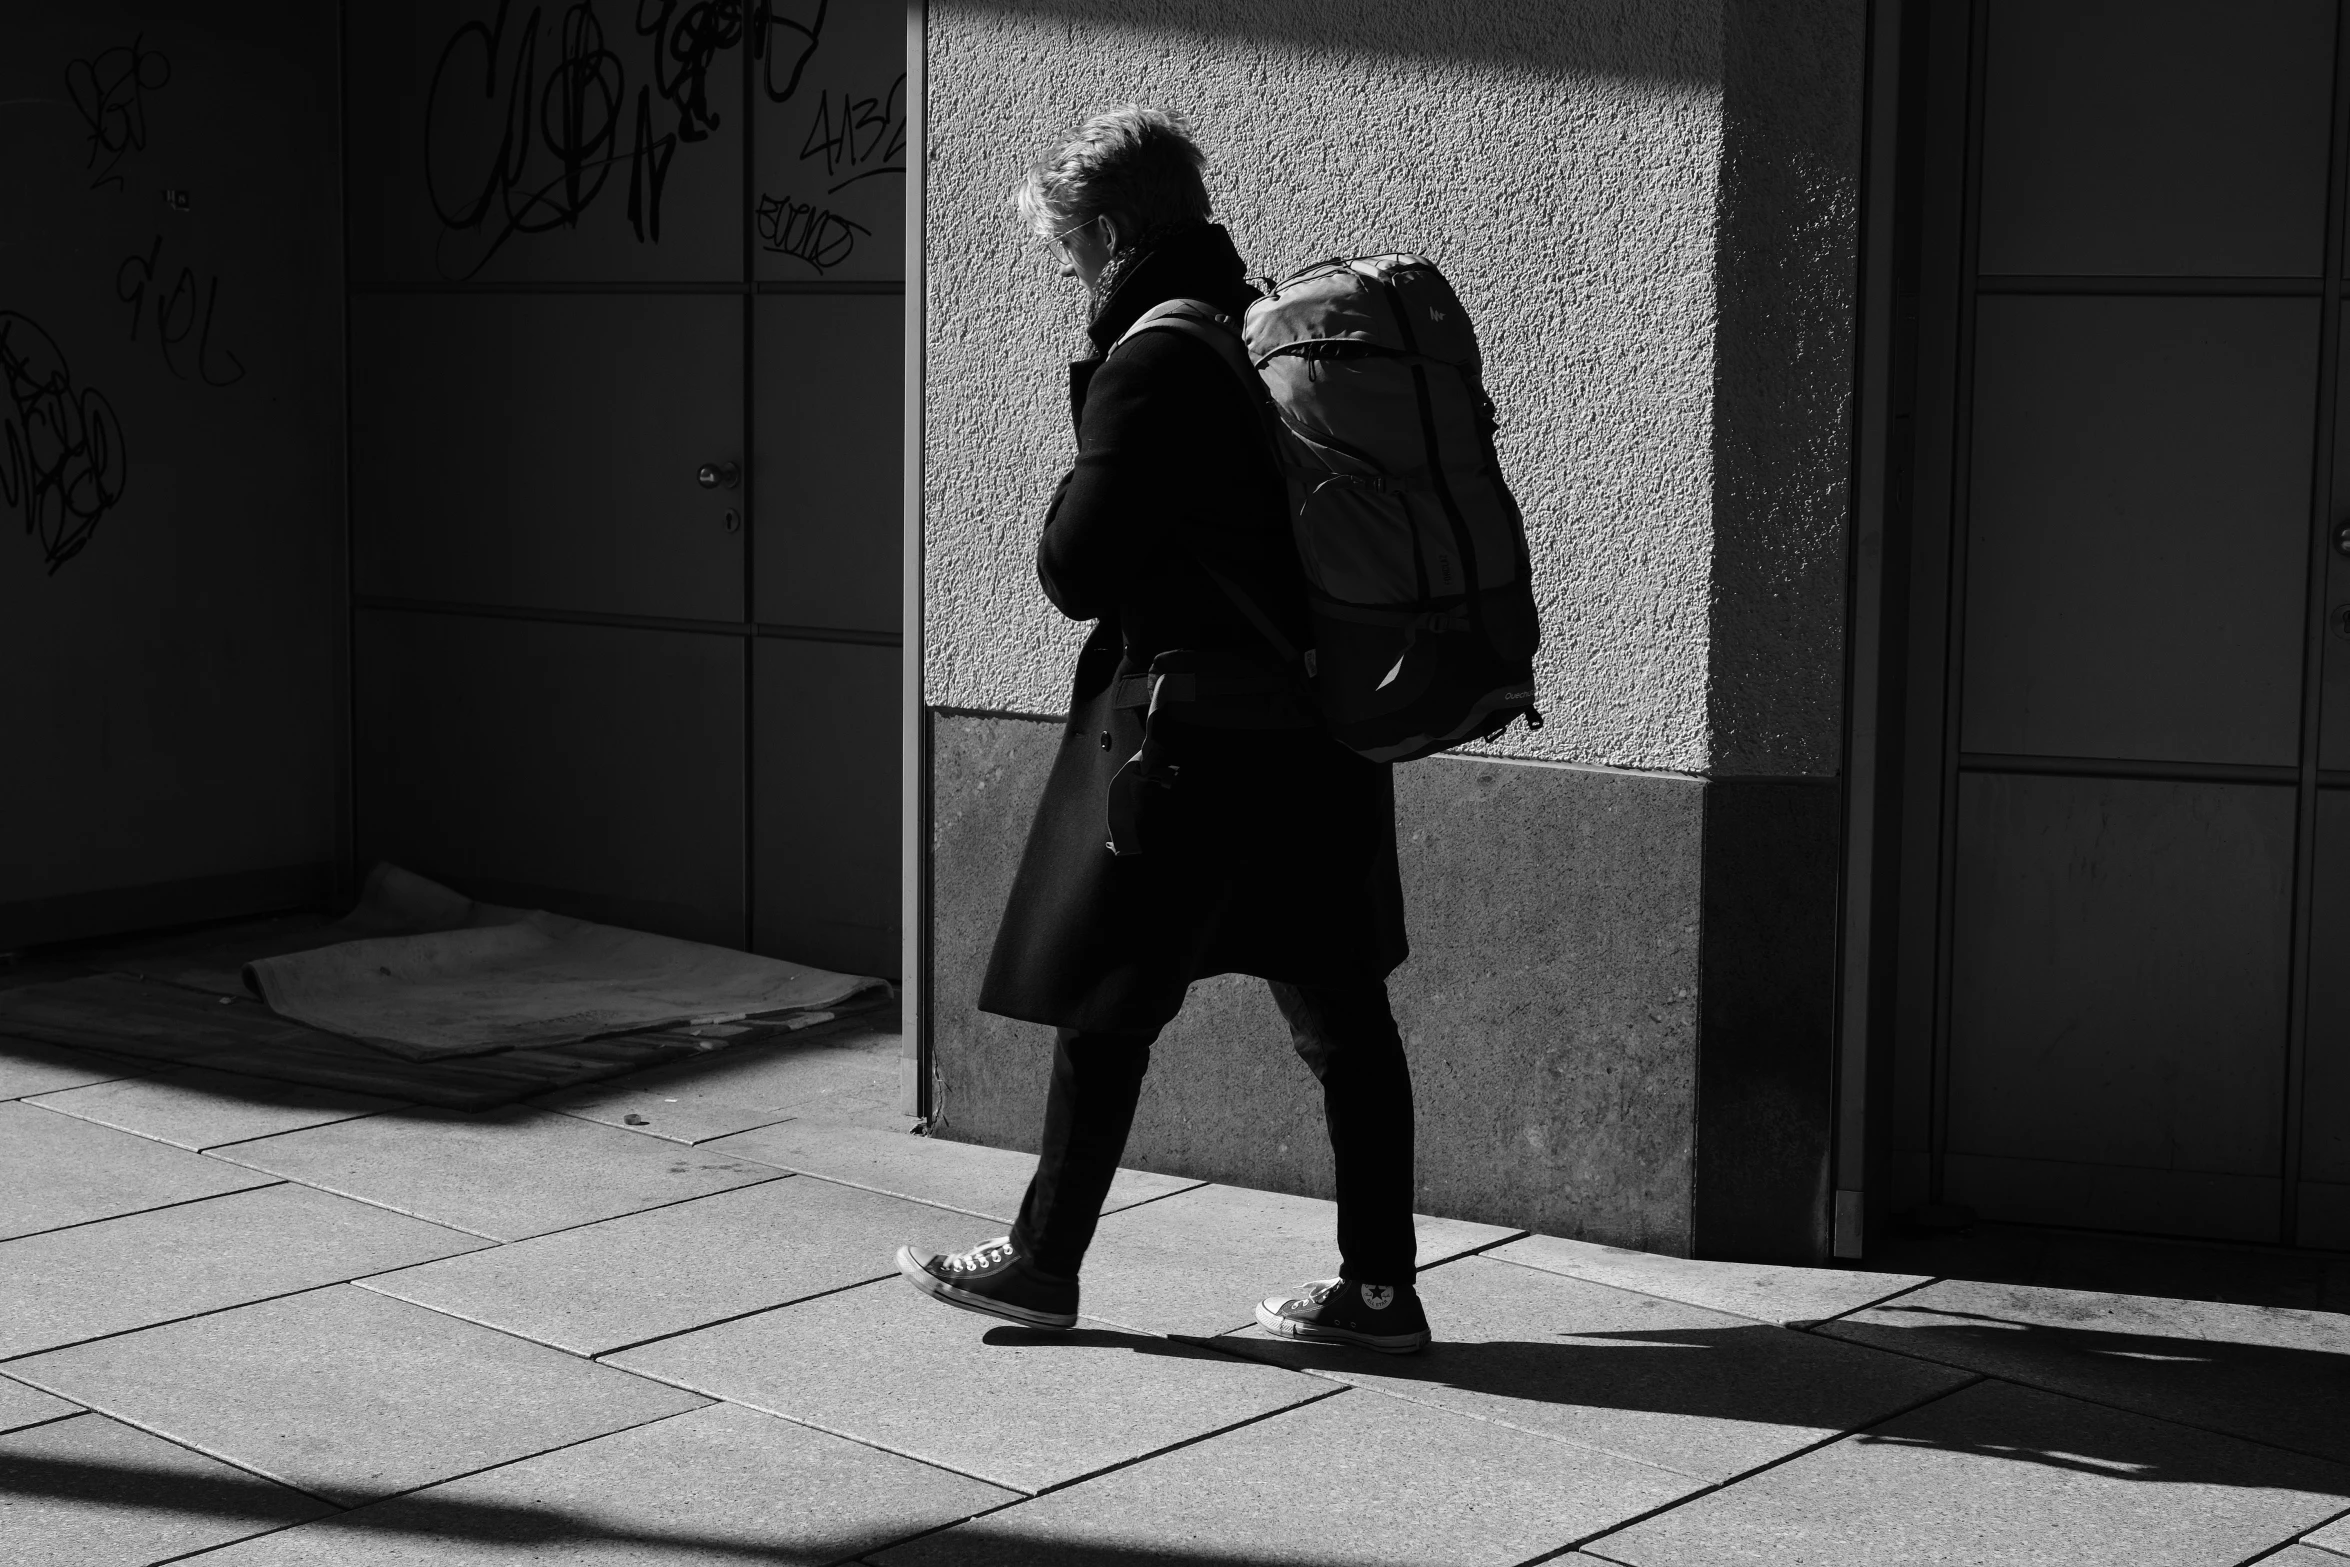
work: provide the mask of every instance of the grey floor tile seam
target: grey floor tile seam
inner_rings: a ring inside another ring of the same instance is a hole
[[[144,1061],[137,1062],[109,1059],[96,1063],[100,1069],[136,1066],[134,1070],[123,1071],[119,1076],[100,1079],[95,1082],[76,1085],[72,1087],[96,1087],[160,1075],[163,1071],[178,1067],[184,1063],[170,1063],[166,1066]],[[72,1088],[32,1088],[23,1093],[0,1095],[0,1103],[24,1103],[45,1095],[72,1091]],[[44,1047],[64,1050],[71,1048],[82,1054],[90,1054],[75,1047]],[[0,1045],[8,1042],[0,1038]]]
[[[848,1431],[746,1399],[729,1397],[686,1382],[639,1369],[615,1367],[646,1379],[719,1402],[729,1403],[871,1449],[1015,1494],[1020,1501],[1031,1500],[1213,1438],[1288,1411],[1303,1408],[1354,1389],[1345,1384],[1333,1385],[1330,1390],[1275,1409],[1234,1421],[1131,1458],[1119,1460],[1031,1492],[1004,1480],[961,1470],[937,1460]],[[1109,1326],[1120,1326],[1097,1318],[1089,1320]]]
[[[76,1349],[159,1328],[176,1325],[253,1306],[284,1300],[358,1283],[358,1279],[340,1279],[231,1302],[93,1335],[87,1338],[49,1345],[12,1356],[0,1357],[0,1370],[18,1362],[69,1349]],[[68,1396],[53,1389],[41,1388],[59,1398]],[[25,1381],[23,1377],[11,1373],[12,1380]]]
[[[2295,1456],[2350,1469],[2343,1459],[2326,1453],[2292,1447],[2273,1440],[2146,1411],[2070,1388],[2046,1385],[2014,1373],[1989,1374],[1972,1373],[1982,1380],[1997,1381],[2122,1414]],[[1854,1347],[1866,1348],[1950,1370],[1971,1371],[1969,1367],[1874,1341],[1868,1343],[1822,1335]]]
[[[533,1339],[511,1328],[470,1316],[444,1305],[410,1299],[367,1282],[407,1269],[395,1267],[349,1281],[391,1298],[534,1343],[585,1360],[600,1363],[605,1357],[629,1353],[655,1344],[779,1310],[800,1306],[818,1299],[881,1282],[897,1275],[892,1271],[884,1271],[846,1283],[744,1310],[592,1353],[583,1353],[546,1340]],[[642,1376],[633,1368],[612,1367]],[[485,1256],[486,1251],[462,1255]]]
[[[779,1164],[748,1154],[734,1155],[746,1163],[765,1164],[786,1173],[887,1197],[995,1223],[1010,1223],[1002,1216],[978,1210],[958,1207],[932,1199],[913,1196],[901,1190],[854,1181],[837,1176]],[[1216,1184],[1210,1181],[1200,1180],[1191,1185],[1147,1197],[1104,1213],[1104,1218],[1136,1211],[1143,1207]],[[813,1118],[791,1118],[811,1120],[811,1124],[825,1124]]]
[[[33,1421],[27,1424],[10,1428],[6,1433],[0,1433],[0,1439],[12,1439],[25,1433],[95,1412],[85,1407],[75,1406],[62,1413]],[[49,1392],[48,1388],[35,1391]]]
[[[285,1131],[263,1133],[250,1137],[240,1138],[206,1146],[195,1151],[209,1156],[216,1149],[237,1147],[247,1143],[265,1141],[274,1137],[285,1136],[326,1126],[343,1126],[355,1121],[425,1108],[417,1103],[408,1101],[396,1101],[381,1107]],[[235,1163],[231,1159],[223,1163]]]
[[[1700,1477],[1639,1456],[1553,1432],[1530,1427],[1502,1417],[1435,1402],[1391,1389],[1344,1381],[1329,1373],[1308,1368],[1284,1367],[1300,1375],[1339,1383],[1344,1388],[1471,1420],[1584,1452],[1598,1454],[1700,1486],[1709,1484]],[[1257,1365],[1277,1364],[1211,1345],[1197,1345]],[[1835,1440],[1848,1433],[1839,1433],[1824,1440]],[[1188,1339],[1177,1339],[1181,1342],[1195,1343]]]
[[[1487,1259],[1536,1273],[1684,1308],[1706,1311],[1762,1326],[1794,1332],[1809,1332],[1857,1311],[1872,1309],[1894,1299],[1943,1280],[1936,1279],[1896,1289],[1885,1295],[1830,1317],[1793,1322],[1777,1322],[1749,1315],[1716,1305],[1704,1305],[1677,1297],[1661,1295],[1622,1284],[1544,1268],[1512,1258],[1491,1257]],[[1479,1255],[1488,1248],[1480,1248],[1434,1265],[1438,1267],[1465,1257]],[[1526,1231],[1510,1240],[1526,1238]],[[1509,1244],[1508,1239],[1493,1245]],[[1417,1271],[1424,1273],[1432,1270],[1424,1268]],[[1849,1344],[1853,1341],[1837,1340]]]
[[[493,1247],[512,1245],[562,1234],[618,1219],[657,1211],[717,1194],[717,1192],[697,1192],[632,1209],[517,1237],[503,1237],[469,1229],[448,1219],[435,1217],[374,1198],[293,1176],[277,1176],[278,1183],[296,1184],[490,1242]],[[801,1173],[771,1166],[778,1171],[775,1176],[745,1182],[738,1186],[718,1190],[747,1190]],[[277,1173],[223,1158],[222,1163],[268,1175]],[[763,1161],[745,1159],[741,1162],[757,1164]],[[273,1136],[290,1136],[296,1133],[269,1134]],[[199,1157],[216,1157],[207,1153]],[[262,1138],[249,1141],[267,1141]]]
[[[1896,1290],[1870,1301],[1859,1304],[1830,1316],[1804,1322],[1797,1327],[1798,1331],[1813,1332],[1863,1311],[1876,1309],[1902,1297],[1950,1281],[1946,1276],[1937,1276]]]
[[[239,1188],[230,1192],[214,1192],[192,1197],[188,1197],[79,1220],[68,1223],[0,1238],[0,1248],[4,1248],[8,1243],[40,1236],[48,1236],[114,1220],[167,1210],[213,1200],[223,1196],[238,1195],[243,1193],[266,1190],[275,1185],[300,1184],[266,1171],[251,1171],[271,1178],[252,1186]],[[167,1144],[161,1146],[172,1146],[177,1152],[188,1153],[186,1149]],[[250,1170],[251,1167],[237,1166],[237,1168]],[[0,1256],[5,1256],[4,1251],[0,1251]]]
[[[1828,1435],[1717,1482],[1713,1482],[1631,1518],[1627,1518],[1535,1560],[1551,1561],[1580,1550],[1621,1567],[1638,1567],[1594,1549],[1594,1544],[1666,1513],[1727,1490],[1840,1443],[1868,1433],[1925,1408],[1996,1379],[1976,1373],[1968,1381],[1923,1397],[1861,1426]]]
[[[665,1136],[645,1128],[586,1116],[565,1108],[540,1104],[534,1101],[523,1101],[529,1108],[543,1112],[561,1115],[584,1122],[647,1137],[674,1147],[691,1148],[725,1137],[768,1129],[802,1119],[795,1115],[786,1115],[775,1121],[760,1123],[754,1126],[738,1127],[702,1138],[691,1140]],[[766,1162],[753,1159],[748,1162],[761,1163]]]
[[[659,1415],[635,1424],[572,1439],[532,1452],[498,1460],[475,1469],[440,1477],[404,1490],[387,1492],[359,1503],[349,1505],[316,1498],[335,1510],[315,1518],[299,1520],[262,1529],[233,1541],[204,1546],[194,1551],[156,1560],[141,1567],[165,1567],[171,1563],[195,1560],[273,1534],[333,1521],[363,1509],[576,1447],[611,1436],[639,1430],[693,1413],[705,1406]],[[177,1445],[210,1457],[218,1457],[189,1444],[165,1437]],[[244,1470],[281,1485],[286,1483],[241,1465]]]
[[[1532,1237],[1532,1231],[1520,1229],[1469,1249],[1449,1255],[1426,1267],[1415,1266],[1415,1275],[1427,1273],[1452,1263],[1479,1256],[1497,1247]],[[1478,1221],[1454,1221],[1473,1223]],[[1430,1215],[1439,1218],[1445,1217],[1440,1215]],[[1503,1261],[1510,1259],[1488,1259]]]

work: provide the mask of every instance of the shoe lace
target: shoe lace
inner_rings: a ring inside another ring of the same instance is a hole
[[[948,1270],[960,1272],[977,1272],[986,1271],[1013,1254],[1014,1250],[1009,1235],[984,1241],[966,1251],[949,1255],[945,1260],[945,1266]]]
[[[1314,1281],[1302,1286],[1301,1299],[1305,1305],[1318,1306],[1326,1302],[1340,1288],[1344,1281],[1338,1278]]]

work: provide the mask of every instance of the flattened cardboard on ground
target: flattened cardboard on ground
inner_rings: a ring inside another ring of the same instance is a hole
[[[1015,1490],[1033,1493],[1331,1392],[1327,1382],[1088,1322],[1069,1334],[1033,1333],[938,1304],[894,1277],[614,1355],[606,1362],[803,1422]]]
[[[916,1237],[958,1251],[998,1232],[995,1222],[811,1178],[790,1176],[367,1279],[365,1287],[578,1353],[593,1355],[893,1274],[895,1245]]]
[[[1017,1567],[1028,1562],[1151,1561],[1170,1549],[1208,1561],[1305,1567],[1474,1567],[1531,1561],[1698,1488],[1685,1478],[1403,1401],[1351,1390],[1071,1486],[873,1557],[880,1567]]]
[[[0,1357],[22,1355],[474,1250],[489,1243],[475,1236],[292,1183],[282,1183],[0,1243]]]
[[[834,1562],[1010,1502],[1014,1493],[741,1407],[721,1403],[447,1482],[306,1527],[280,1532],[204,1559],[207,1567],[513,1567],[559,1559],[605,1567],[676,1567],[687,1562]]]
[[[496,1111],[477,1116],[434,1110],[344,1122],[227,1147],[212,1155],[497,1240],[513,1240],[778,1177],[774,1167],[701,1149],[684,1149],[568,1117],[527,1110]]]
[[[136,1567],[313,1518],[332,1510],[317,1500],[113,1420],[87,1414],[0,1437],[0,1491],[10,1498],[0,1509],[0,1558],[17,1567]]]
[[[700,1397],[365,1290],[343,1284],[12,1361],[10,1374],[322,1498],[352,1505],[699,1407]]]
[[[1418,1282],[1436,1341],[1415,1357],[1386,1357],[1268,1337],[1256,1328],[1216,1341],[1220,1347],[1377,1391],[1550,1436],[1706,1481],[1722,1481],[1836,1435],[1868,1426],[1968,1381],[1964,1372],[1884,1353],[1850,1354],[1857,1346],[1558,1275],[1473,1256],[1426,1272]]]
[[[21,1102],[0,1103],[0,1240],[272,1183],[273,1177]]]
[[[1888,1422],[1594,1541],[1587,1552],[1627,1567],[1774,1567],[1797,1561],[1816,1567],[1975,1567],[1998,1562],[2062,1562],[2068,1567],[2148,1567],[2152,1564],[2240,1563],[2281,1544],[2350,1503],[2350,1468],[2049,1394],[1990,1382],[1974,1385]]]

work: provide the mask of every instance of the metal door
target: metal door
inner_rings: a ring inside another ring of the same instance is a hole
[[[2344,99],[2338,5],[2322,0],[2239,7],[2212,0],[1981,0],[1934,9],[1949,124],[1936,152],[1950,195],[1941,329],[1921,373],[1945,402],[1947,448],[1920,461],[1912,701],[1912,841],[1902,1146],[1917,1172],[1910,1189],[1996,1218],[2303,1244],[2350,1245],[2350,987],[2339,977],[2350,932],[2350,618],[2350,563],[2328,541],[2350,518],[2350,475],[2341,461]]]
[[[713,8],[600,5],[593,0],[410,0],[346,10],[357,825],[360,850],[489,895],[871,973],[897,972],[897,685],[905,115],[904,10],[883,0]]]

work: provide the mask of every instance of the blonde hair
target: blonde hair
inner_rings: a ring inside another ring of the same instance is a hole
[[[1206,158],[1193,140],[1190,123],[1181,113],[1130,104],[1092,115],[1057,153],[1034,164],[1011,193],[1011,203],[1039,237],[1050,237],[1102,217],[1109,217],[1124,241],[1168,227],[1209,220],[1212,210],[1202,176]]]

